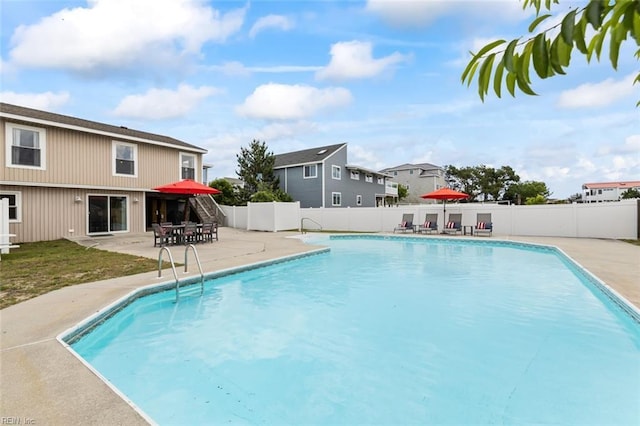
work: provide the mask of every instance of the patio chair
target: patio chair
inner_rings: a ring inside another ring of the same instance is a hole
[[[443,233],[450,234],[455,234],[459,233],[462,234],[462,214],[458,213],[450,213],[448,221],[445,223],[445,227],[443,229]]]
[[[198,242],[198,235],[197,224],[192,222],[188,222],[184,225],[184,229],[182,235],[182,241],[185,245]]]
[[[208,242],[213,242],[214,240],[218,241],[217,223],[213,222],[209,222],[207,223],[203,223],[202,228],[202,240]]]
[[[161,227],[158,223],[152,223],[152,227],[154,235],[154,247],[160,246],[161,247],[169,243],[170,240],[172,240],[172,236],[171,231],[169,231],[165,228]]]
[[[413,223],[414,214],[409,214],[405,213],[402,217],[402,222],[395,227],[394,229],[394,233],[397,231],[405,232],[408,231],[414,232],[414,228]]]
[[[435,231],[437,234],[438,226],[437,222],[438,218],[438,214],[431,214],[427,213],[425,216],[425,222],[417,226],[416,232],[421,233],[431,233]]]
[[[475,227],[475,235],[483,235],[481,234],[492,236],[492,222],[491,213],[477,213],[477,223]]]

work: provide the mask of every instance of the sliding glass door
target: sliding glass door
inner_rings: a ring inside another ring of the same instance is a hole
[[[121,232],[128,231],[127,198],[123,196],[91,195],[88,198],[89,211],[88,212],[88,234],[98,233]]]

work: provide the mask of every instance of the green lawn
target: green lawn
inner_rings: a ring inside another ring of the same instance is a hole
[[[21,243],[20,248],[11,250],[9,254],[3,254],[0,263],[0,309],[66,286],[137,274],[157,270],[159,264],[153,259],[88,248],[66,240],[57,240],[34,243]],[[164,267],[171,267],[166,262]]]

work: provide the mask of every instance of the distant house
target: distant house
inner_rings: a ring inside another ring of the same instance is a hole
[[[443,168],[429,163],[411,164],[407,163],[401,165],[384,169],[380,172],[392,176],[393,181],[408,188],[408,194],[404,201],[411,203],[428,203],[434,201],[422,199],[420,196],[426,193],[431,192],[447,185],[444,178],[445,173]]]
[[[619,201],[626,190],[633,189],[640,190],[640,181],[617,181],[613,182],[588,183],[582,184],[582,202],[588,203],[612,201]]]
[[[152,222],[169,221],[179,222],[190,211],[185,197],[155,192],[152,188],[186,178],[201,181],[203,177],[203,156],[207,151],[191,144],[169,137],[8,104],[0,102],[0,126],[1,144],[5,146],[0,151],[0,197],[9,199],[9,231],[17,236],[11,241],[20,242],[44,241],[76,236],[93,236],[144,231],[151,228]]]
[[[275,155],[274,173],[279,179],[281,189],[286,192],[304,208],[314,207],[372,207],[384,205],[386,197],[393,195],[393,188],[385,182],[389,176],[383,173],[347,163],[347,144],[343,143]]]

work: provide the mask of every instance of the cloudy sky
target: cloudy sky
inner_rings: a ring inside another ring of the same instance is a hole
[[[589,63],[574,53],[568,75],[533,83],[540,96],[490,97],[481,103],[475,87],[462,85],[459,79],[472,51],[497,38],[511,39],[525,34],[533,14],[522,10],[519,0],[413,1],[379,0],[358,1],[304,0],[283,1],[129,0],[2,0],[1,20],[0,97],[1,101],[174,137],[209,150],[204,160],[213,166],[209,178],[235,176],[237,153],[254,139],[262,140],[275,154],[347,141],[349,162],[372,170],[421,161],[438,165],[512,167],[523,180],[545,181],[553,197],[564,198],[579,191],[584,182],[640,179],[640,109],[634,106],[640,98],[640,85],[631,85],[639,67],[631,43],[623,44],[618,71],[612,70],[607,58]],[[561,1],[560,14],[585,2]]]

